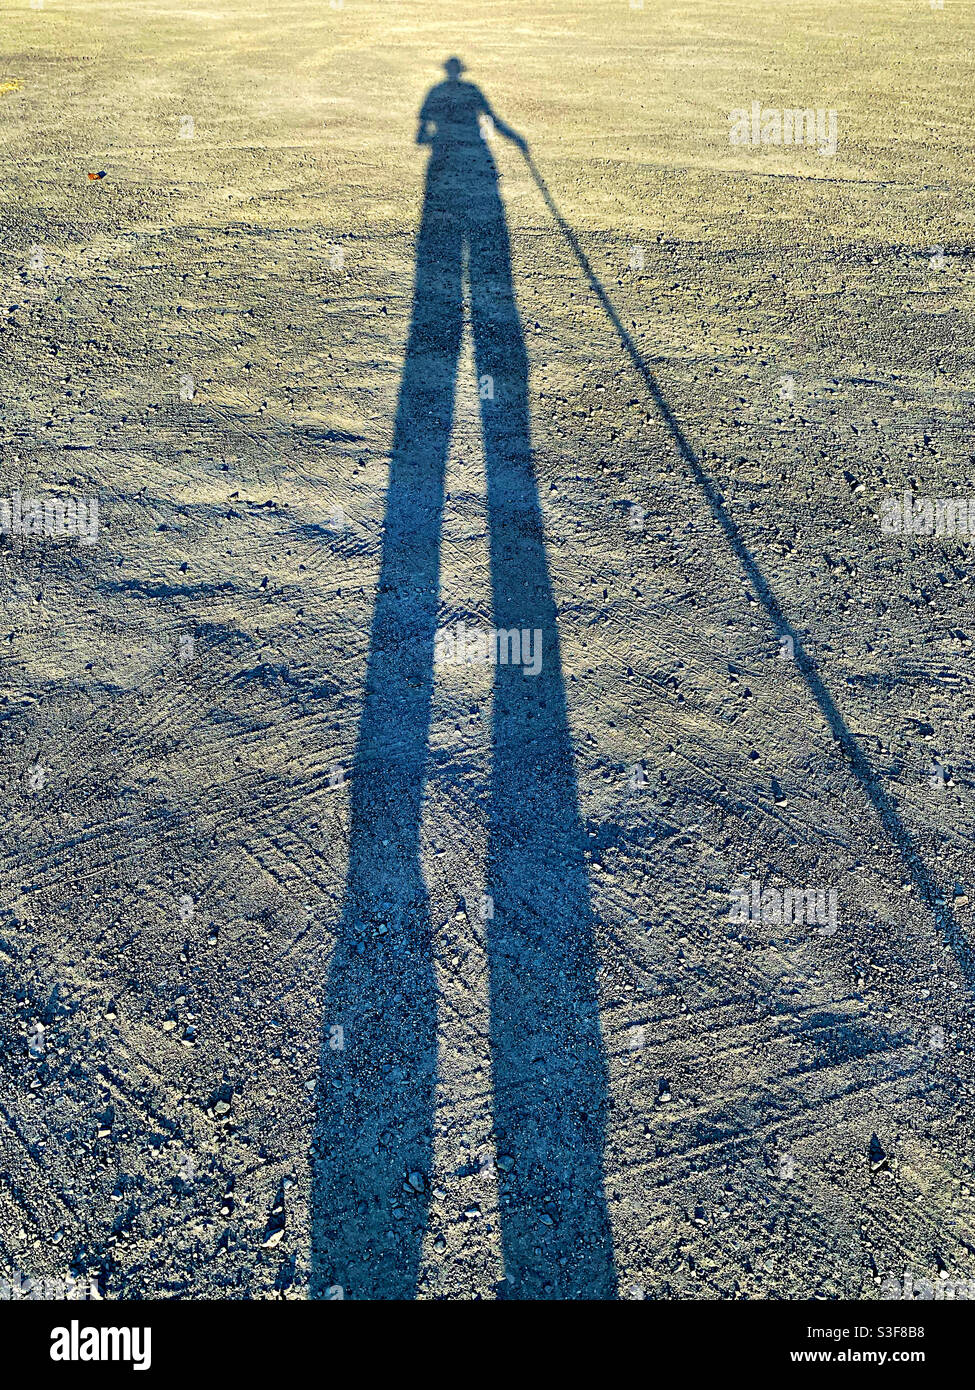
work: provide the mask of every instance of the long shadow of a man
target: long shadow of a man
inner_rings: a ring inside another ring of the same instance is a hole
[[[418,142],[432,145],[416,253],[415,294],[391,454],[382,555],[357,749],[350,783],[350,849],[344,908],[327,987],[312,1166],[312,1296],[395,1299],[415,1296],[423,1234],[428,1224],[437,1049],[431,920],[419,853],[433,685],[444,480],[462,335],[465,249],[486,466],[494,627],[510,635],[494,672],[486,893],[494,902],[487,925],[494,1119],[498,1153],[508,1158],[498,1175],[505,1298],[615,1298],[616,1284],[603,1181],[607,1077],[597,1004],[592,915],[552,592],[531,451],[527,357],[512,285],[509,240],[494,160],[481,132],[482,117],[524,149],[524,142],[492,113],[478,87],[460,80],[462,65],[453,58],[421,107]],[[517,634],[532,659],[515,660]]]

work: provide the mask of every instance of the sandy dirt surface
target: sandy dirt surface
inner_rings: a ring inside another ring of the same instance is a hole
[[[5,812],[0,841],[0,1275],[96,1278],[103,1298],[418,1298],[877,1299],[890,1279],[975,1280],[973,956],[975,730],[971,539],[881,532],[885,498],[974,498],[971,14],[963,4],[578,0],[358,0],[210,5],[14,0],[1,7],[0,118],[4,171],[0,277],[0,498],[98,498],[98,540],[3,534],[0,721]],[[413,300],[427,152],[415,144],[417,113],[452,53],[535,161],[497,130],[489,141],[501,180],[444,194],[468,230],[469,285],[446,346],[431,306],[462,283],[437,236]],[[432,627],[542,631],[542,672],[431,662]],[[752,106],[836,110],[836,150],[729,142],[729,113]],[[775,920],[781,889],[819,889],[836,910],[811,923]],[[760,911],[736,921],[734,889],[755,882]],[[493,243],[478,262],[477,229],[494,217]]]

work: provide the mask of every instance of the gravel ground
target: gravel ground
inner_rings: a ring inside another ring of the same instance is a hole
[[[94,1279],[105,1299],[396,1298],[877,1299],[890,1279],[975,1280],[973,956],[975,730],[972,544],[966,535],[884,534],[880,511],[895,498],[972,498],[971,14],[960,4],[607,0],[343,0],[209,8],[47,0],[3,9],[0,100],[5,177],[0,257],[0,440],[11,523],[1,540],[0,731],[6,810],[0,841],[0,1274]],[[418,110],[455,52],[496,115],[486,146],[437,172],[415,140]],[[541,633],[540,672],[434,660],[437,629]],[[836,148],[730,142],[729,112],[835,110]],[[14,499],[98,499],[97,538],[13,534]],[[814,922],[781,920],[785,888],[820,890]]]

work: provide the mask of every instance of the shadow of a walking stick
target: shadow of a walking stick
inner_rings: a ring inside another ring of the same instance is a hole
[[[772,623],[777,636],[790,639],[796,665],[856,781],[862,787],[943,938],[952,951],[970,987],[975,985],[975,972],[971,950],[947,903],[939,900],[938,887],[872,767],[843,718],[810,657],[788,620],[719,494],[671,410],[649,366],[624,324],[596,275],[573,230],[562,215],[527,146],[522,151],[535,184],[617,334],[624,349],[668,431],[680,457],[705,498],[714,517]]]

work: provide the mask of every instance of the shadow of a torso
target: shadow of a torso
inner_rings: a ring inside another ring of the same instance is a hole
[[[469,218],[477,198],[496,196],[497,169],[481,124],[489,115],[489,107],[480,90],[473,84],[457,81],[446,81],[432,88],[421,108],[420,121],[435,127],[435,132],[429,139],[431,158],[427,174],[427,196],[463,189],[465,206],[455,208],[456,214]]]
[[[481,118],[488,113],[489,108],[483,95],[474,84],[448,80],[433,87],[426,97],[420,112],[420,121],[436,123],[436,134],[431,142],[435,152],[453,147],[483,144],[481,129]]]

